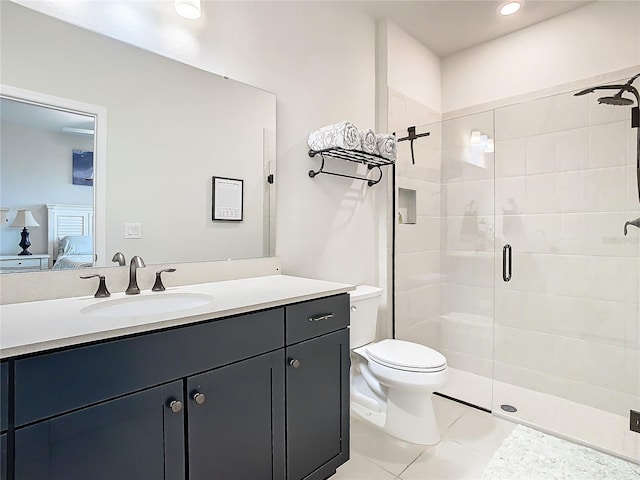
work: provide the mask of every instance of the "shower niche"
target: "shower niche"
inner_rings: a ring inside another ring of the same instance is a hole
[[[398,188],[398,210],[396,215],[398,224],[416,224],[416,191],[411,189],[403,188]]]

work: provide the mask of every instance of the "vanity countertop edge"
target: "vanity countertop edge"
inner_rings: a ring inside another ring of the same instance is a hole
[[[353,285],[286,275],[269,275],[265,276],[198,284],[167,288],[166,292],[143,291],[140,296],[162,295],[166,293],[194,293],[213,296],[211,303],[186,310],[150,315],[123,317],[92,317],[79,312],[83,308],[103,302],[128,298],[122,293],[113,294],[110,298],[102,299],[87,296],[4,305],[0,306],[0,359],[4,359],[110,339],[231,316],[344,293],[356,289]]]

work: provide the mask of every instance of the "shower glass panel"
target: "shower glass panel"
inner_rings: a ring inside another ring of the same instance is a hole
[[[439,339],[434,348],[438,349],[446,356],[450,372],[450,381],[439,393],[491,410],[492,392],[491,386],[493,350],[494,282],[494,122],[493,111],[442,121],[441,157],[442,161],[441,188],[441,299],[439,323]]]
[[[493,312],[494,298],[494,192],[493,111],[417,127],[418,132],[430,132],[430,136],[414,141],[415,163],[412,163],[409,142],[400,143],[396,168],[396,236],[395,275],[396,281],[395,338],[419,343],[438,350],[446,356],[450,373],[448,384],[438,392],[488,409],[492,406]]]
[[[412,161],[411,148],[409,141],[398,143],[398,157],[395,169],[396,196],[395,235],[395,338],[414,342],[436,348],[440,343],[440,224],[441,126],[440,122],[416,127],[419,133],[429,132],[429,136],[421,137],[413,143],[414,161]]]
[[[629,411],[640,407],[639,305],[640,249],[640,229],[631,228],[626,236],[622,233],[625,222],[640,217],[636,185],[636,130],[631,128],[630,107],[599,105],[593,96],[574,97],[573,92],[495,109],[495,292],[493,412],[584,442],[625,457],[640,461],[640,435],[629,431]],[[513,405],[518,412],[506,413],[500,406]],[[510,246],[512,261],[509,269],[508,252]]]

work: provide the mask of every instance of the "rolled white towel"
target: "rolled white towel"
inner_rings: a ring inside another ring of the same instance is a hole
[[[308,145],[311,150],[319,151],[325,149],[338,147],[350,150],[359,150],[361,147],[361,139],[360,134],[356,126],[350,122],[345,121],[340,123],[323,127],[309,134],[308,139]]]
[[[389,160],[395,161],[397,154],[397,149],[395,136],[390,134],[377,134],[376,139],[377,147],[379,155]]]
[[[361,148],[363,152],[378,154],[377,147],[377,141],[375,132],[371,129],[368,129],[360,131],[361,143]]]

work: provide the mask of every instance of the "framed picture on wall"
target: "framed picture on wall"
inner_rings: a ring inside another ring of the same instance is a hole
[[[212,187],[212,221],[243,221],[243,180],[213,176],[212,179],[213,184]]]
[[[72,150],[72,183],[75,185],[93,186],[93,179],[94,175],[93,164],[93,152],[76,149]]]

